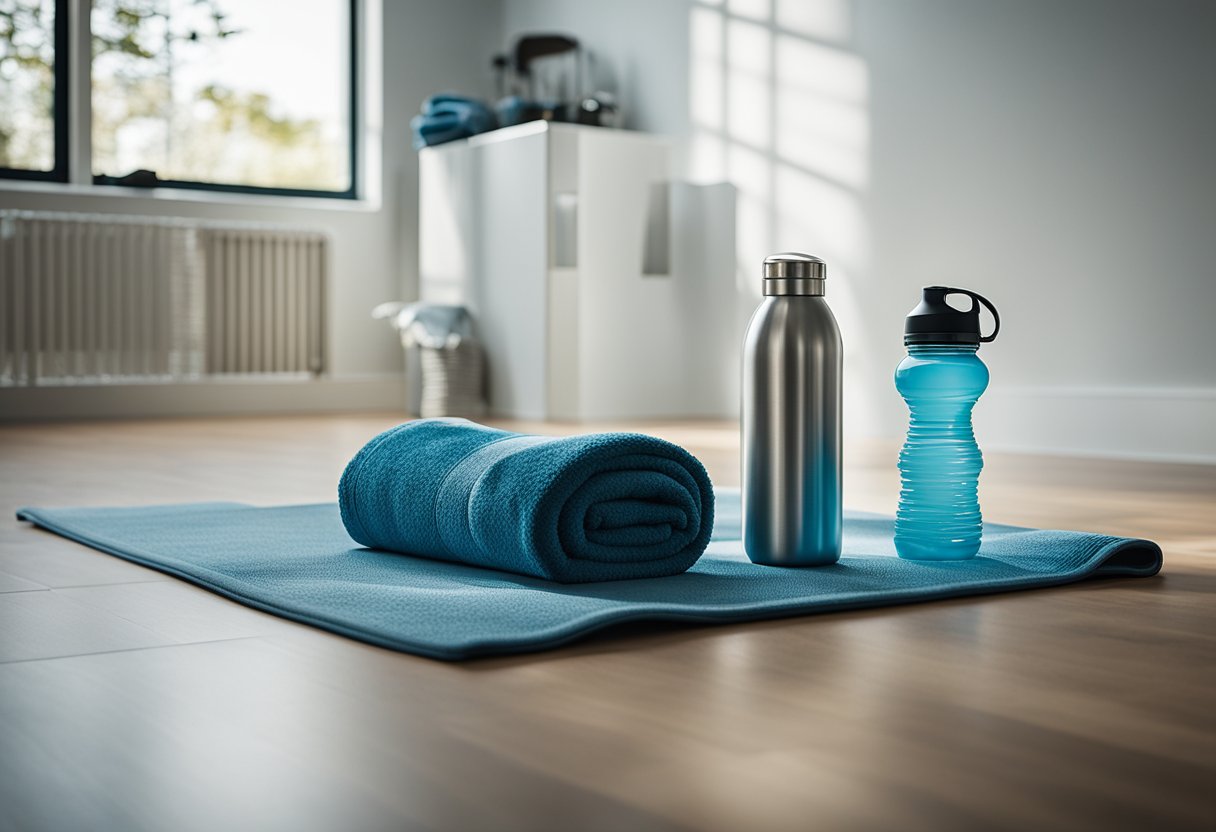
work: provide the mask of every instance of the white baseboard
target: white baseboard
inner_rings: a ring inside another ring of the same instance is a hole
[[[405,377],[400,373],[340,378],[296,379],[253,378],[245,379],[207,379],[194,383],[139,383],[103,385],[20,387],[0,389],[0,422],[129,418],[184,417],[372,411],[396,411],[406,413]]]
[[[1002,388],[995,385],[983,396],[975,412],[976,433],[983,448],[993,450],[1193,463],[1216,464],[1216,388],[1068,388],[1044,387]]]

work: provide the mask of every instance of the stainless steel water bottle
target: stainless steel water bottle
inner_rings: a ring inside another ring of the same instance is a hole
[[[815,566],[835,563],[840,557],[842,522],[841,385],[842,345],[837,323],[823,296],[827,268],[821,259],[801,253],[781,253],[765,258],[763,288],[765,298],[752,317],[744,341],[742,399],[742,497],[744,550],[754,563],[778,566]]]

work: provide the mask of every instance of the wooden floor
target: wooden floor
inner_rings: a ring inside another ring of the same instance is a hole
[[[1216,468],[989,455],[981,490],[988,519],[1150,537],[1166,550],[1165,571],[1154,579],[1104,579],[1058,589],[735,626],[633,626],[549,653],[455,665],[389,652],[269,617],[156,573],[19,524],[11,518],[18,505],[112,505],[211,500],[275,504],[332,500],[341,466],[365,440],[391,423],[386,416],[5,427],[0,434],[0,704],[0,830],[444,830],[1165,829],[1216,829]],[[847,506],[890,513],[895,499],[894,447],[850,448],[846,477]],[[641,425],[688,447],[703,459],[719,485],[737,484],[737,436],[730,424]]]

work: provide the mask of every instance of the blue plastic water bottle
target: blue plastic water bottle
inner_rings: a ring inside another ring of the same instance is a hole
[[[904,342],[909,351],[895,372],[896,388],[908,404],[910,415],[908,436],[899,458],[902,485],[895,525],[895,546],[900,558],[921,560],[960,560],[975,557],[981,545],[982,521],[976,488],[983,461],[972,427],[972,408],[989,383],[989,371],[976,354],[980,343],[994,340],[1001,326],[997,310],[988,300],[969,290],[936,286],[924,288],[921,302],[906,318]],[[991,334],[981,337],[980,304],[991,312],[996,323]],[[956,310],[945,301],[952,294],[969,296],[972,305],[968,311]]]

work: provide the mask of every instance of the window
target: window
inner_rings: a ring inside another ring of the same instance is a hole
[[[355,0],[93,0],[87,22],[91,37],[91,56],[68,55],[64,14],[55,14],[56,0],[0,0],[0,41],[0,75],[6,82],[0,94],[0,173],[66,179],[67,87],[53,78],[69,57],[90,62],[91,90],[83,108],[72,105],[76,120],[69,128],[90,136],[91,159],[71,179],[103,185],[153,186],[281,194],[354,197],[356,176]],[[61,126],[63,142],[48,138]],[[59,0],[63,8],[79,8],[69,0]],[[62,108],[49,106],[62,93]]]
[[[66,181],[68,144],[67,123],[67,20],[60,7],[67,5],[54,0],[0,0],[0,177]]]

